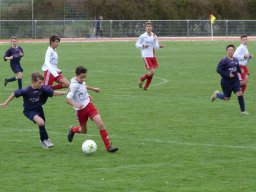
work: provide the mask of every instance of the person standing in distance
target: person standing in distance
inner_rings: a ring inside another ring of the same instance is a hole
[[[234,58],[235,57],[238,59],[241,70],[241,72],[239,75],[239,77],[241,85],[242,90],[243,94],[245,92],[247,83],[248,83],[249,71],[247,67],[249,60],[252,59],[252,54],[250,54],[247,47],[248,41],[248,37],[246,34],[242,34],[244,35],[241,35],[240,40],[241,43],[237,48],[234,54]]]
[[[19,46],[18,45],[18,41],[17,37],[13,37],[15,36],[11,37],[11,46],[6,52],[4,56],[4,61],[10,60],[10,66],[12,70],[15,74],[15,77],[9,78],[4,79],[4,83],[5,87],[9,82],[12,82],[18,80],[18,88],[21,89],[22,87],[22,74],[23,70],[20,64],[21,57],[25,56],[24,55],[23,49]]]
[[[106,130],[103,122],[99,113],[94,105],[91,101],[91,99],[88,93],[88,90],[91,90],[95,92],[100,92],[100,88],[93,87],[86,85],[85,80],[87,72],[87,69],[82,66],[80,66],[76,68],[75,73],[75,77],[71,79],[70,91],[67,95],[67,103],[73,107],[75,111],[78,120],[80,124],[80,126],[71,126],[68,133],[67,137],[69,142],[72,142],[75,133],[84,134],[88,133],[87,132],[87,122],[89,117],[94,123],[95,123],[99,130],[99,132],[106,148],[107,152],[113,153],[117,151],[119,149],[116,147],[112,147],[110,141],[107,130]]]
[[[44,72],[44,84],[47,85],[52,86],[50,87],[54,90],[64,88],[68,88],[70,84],[70,83],[64,76],[59,68],[57,67],[58,63],[58,55],[56,50],[59,45],[60,41],[60,39],[58,36],[54,35],[50,37],[50,45],[47,50],[45,55],[45,59],[42,69]],[[53,83],[56,82],[57,84],[53,86]]]
[[[249,113],[245,111],[245,106],[243,94],[241,88],[240,81],[237,73],[241,73],[241,69],[237,58],[233,57],[235,49],[234,45],[231,44],[226,47],[226,57],[223,58],[219,63],[217,67],[217,72],[220,74],[221,78],[221,85],[223,92],[224,93],[220,93],[220,92],[216,90],[211,97],[211,102],[215,101],[217,97],[218,98],[227,101],[229,101],[232,93],[233,92],[237,95],[238,101],[240,108],[241,114],[244,115],[248,115]]]
[[[145,64],[145,67],[148,72],[140,77],[138,84],[141,89],[143,86],[144,81],[147,80],[145,86],[144,85],[144,90],[148,90],[152,79],[155,73],[155,68],[159,67],[158,66],[158,65],[155,54],[156,49],[163,48],[164,46],[160,44],[161,45],[159,45],[157,37],[152,31],[153,27],[151,22],[146,22],[145,25],[145,33],[141,34],[138,39],[135,45],[137,48],[141,49],[141,54]]]

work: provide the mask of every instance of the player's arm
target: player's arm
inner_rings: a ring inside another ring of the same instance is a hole
[[[226,68],[226,63],[222,60],[221,60],[217,67],[217,71],[221,76],[226,78],[230,78],[230,73]]]
[[[15,97],[14,94],[15,93],[12,93],[5,102],[0,104],[1,109],[2,108],[6,107],[11,100]]]
[[[87,85],[87,90],[91,90],[98,93],[100,92],[100,88],[92,87]]]
[[[144,37],[140,36],[137,41],[135,45],[137,47],[135,48],[143,49],[144,47],[143,42],[143,38]]]
[[[54,91],[53,95],[56,96],[58,96],[67,95],[68,91],[69,90],[65,91]]]
[[[11,60],[13,59],[13,57],[10,52],[10,49],[8,49],[5,54],[4,57],[4,61]]]
[[[155,48],[157,49],[164,48],[164,45],[160,44],[159,44],[157,36],[155,34]]]

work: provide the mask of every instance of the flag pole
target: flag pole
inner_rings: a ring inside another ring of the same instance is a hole
[[[213,40],[213,24],[211,22],[211,40]]]

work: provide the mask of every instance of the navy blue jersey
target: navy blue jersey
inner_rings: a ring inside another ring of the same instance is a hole
[[[234,80],[239,80],[238,73],[241,73],[241,69],[239,65],[238,59],[234,57],[233,60],[231,60],[227,57],[224,57],[219,63],[217,67],[217,71],[221,76],[223,80],[233,81]],[[230,73],[231,73],[235,76],[234,77],[230,77]]]
[[[17,90],[13,93],[16,98],[22,96],[23,98],[23,103],[24,111],[30,111],[36,109],[41,108],[42,105],[45,104],[46,101],[48,97],[52,97],[54,92],[49,86],[45,85],[44,85],[39,89],[34,89],[30,86],[27,87],[22,89]]]
[[[5,58],[6,57],[14,56],[13,57],[13,58],[14,59],[10,60],[10,64],[13,65],[20,65],[20,63],[21,57],[19,53],[22,52],[24,54],[23,50],[22,48],[18,46],[18,47],[15,48],[11,47],[7,50],[4,56],[4,60],[4,61],[8,61]]]

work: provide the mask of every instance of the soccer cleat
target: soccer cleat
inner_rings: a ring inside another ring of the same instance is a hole
[[[48,149],[49,148],[45,145],[44,141],[41,141],[40,139],[40,144],[44,149]]]
[[[212,95],[210,100],[211,102],[215,101],[216,97],[217,99],[217,94],[220,92],[217,90],[215,91],[214,91],[213,95]]]
[[[49,148],[54,146],[50,139],[48,137],[48,139],[43,141],[46,147]]]
[[[8,83],[8,80],[6,79],[4,79],[4,85],[5,87]]]
[[[144,90],[149,90],[149,87],[144,87]]]
[[[111,153],[114,153],[119,150],[118,149],[117,147],[111,147],[111,146],[106,150]]]
[[[142,88],[143,84],[143,81],[141,81],[140,78],[138,82],[139,88]]]
[[[72,141],[75,133],[72,132],[72,127],[71,125],[67,136],[69,142],[73,142]]]
[[[242,114],[240,115],[248,115],[250,114],[246,111],[244,111],[240,113]]]

